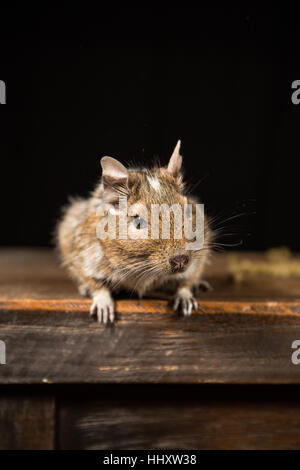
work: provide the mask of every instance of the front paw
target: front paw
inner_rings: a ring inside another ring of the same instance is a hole
[[[178,289],[175,297],[173,309],[176,311],[176,310],[180,309],[184,316],[190,316],[193,311],[197,311],[198,309],[198,305],[190,289],[185,287],[183,287]]]
[[[90,310],[90,315],[92,316],[97,315],[98,321],[105,324],[109,322],[114,323],[114,303],[109,291],[104,288],[94,293],[93,298],[93,303]]]

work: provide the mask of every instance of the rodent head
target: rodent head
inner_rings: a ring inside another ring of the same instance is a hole
[[[181,169],[182,163],[182,157],[180,153],[180,141],[178,141],[167,166],[138,170],[125,168],[120,162],[110,157],[101,158],[102,174],[102,201],[111,205],[110,213],[116,218],[116,237],[110,238],[101,238],[101,244],[107,258],[115,270],[121,270],[129,275],[154,277],[171,276],[182,273],[187,270],[194,260],[201,255],[201,249],[188,249],[187,244],[192,240],[186,238],[183,226],[185,210],[187,210],[187,217],[190,217],[192,230],[196,229],[196,201],[187,198],[184,192],[184,187]],[[166,239],[163,231],[163,213],[169,218],[169,231]],[[125,238],[121,237],[119,220],[125,221],[127,233]],[[175,212],[171,209],[168,216],[165,207],[178,209],[182,219],[176,219]],[[124,220],[124,206],[120,201],[120,196],[127,205],[126,216]],[[182,236],[178,236],[178,229],[182,230]],[[202,226],[206,225],[202,218]],[[205,232],[207,227],[202,227]],[[106,222],[108,217],[106,212]]]

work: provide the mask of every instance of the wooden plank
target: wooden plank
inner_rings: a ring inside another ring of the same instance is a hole
[[[61,449],[153,449],[157,450],[180,449],[300,449],[300,403],[296,391],[282,393],[276,388],[264,390],[251,388],[247,390],[219,387],[211,387],[207,390],[203,387],[179,387],[173,385],[171,389],[165,386],[124,388],[120,386],[116,389],[97,388],[97,395],[89,393],[78,395],[66,396],[61,400],[59,419],[60,424],[59,445]]]
[[[15,395],[7,396],[3,390],[0,396],[0,450],[50,450],[54,449],[55,405],[54,398],[47,396],[17,396]]]
[[[59,269],[56,258],[51,250],[37,249],[2,249],[0,254],[0,339],[6,342],[7,364],[0,366],[0,383],[73,383],[77,382],[94,383],[184,382],[191,383],[300,383],[298,368],[291,363],[291,343],[300,337],[300,295],[299,280],[253,280],[237,284],[229,283],[226,255],[217,255],[208,272],[215,287],[214,292],[199,295],[199,312],[188,319],[183,318],[173,312],[168,305],[168,294],[155,300],[139,300],[122,297],[117,302],[117,321],[114,326],[104,327],[89,319],[88,312],[91,301],[80,297],[71,281],[67,280],[65,272]],[[249,257],[261,259],[259,255],[242,254]]]
[[[204,383],[300,383],[300,366],[291,364],[292,341],[300,338],[299,303],[293,303],[200,302],[200,312],[187,320],[169,310],[163,301],[120,301],[117,306],[119,318],[114,326],[103,326],[88,318],[89,301],[51,302],[39,309],[39,302],[28,300],[28,309],[18,310],[18,304],[2,303],[0,333],[0,338],[6,342],[7,360],[5,365],[0,366],[0,383]]]
[[[82,299],[78,292],[75,284],[67,276],[66,271],[60,268],[57,257],[53,250],[38,248],[30,249],[12,248],[0,249],[0,300],[25,299],[41,299],[45,300],[68,299]],[[261,280],[257,279],[249,280],[239,283],[231,283],[228,271],[228,254],[222,253],[214,255],[205,275],[215,289],[211,292],[201,294],[200,298],[204,300],[222,300],[285,301],[300,301],[300,294],[299,279],[295,278],[282,279],[278,278]],[[258,260],[262,259],[264,255],[243,252],[239,255],[244,259]],[[160,292],[158,297],[169,299],[170,295]],[[121,296],[123,299],[126,294],[122,292]]]
[[[225,300],[221,301],[205,300],[198,298],[198,311],[193,313],[193,316],[205,313],[208,314],[218,314],[222,313],[231,315],[236,313],[240,314],[243,313],[261,315],[277,315],[290,316],[300,315],[300,301],[231,301]],[[40,311],[46,314],[50,312],[62,312],[66,313],[75,312],[82,312],[89,313],[91,301],[87,299],[49,300],[23,299],[0,301],[1,323],[9,320],[8,312],[19,312],[20,315],[25,314],[25,319],[30,320],[29,314]],[[169,301],[163,300],[133,300],[122,300],[116,301],[116,312],[122,314],[154,313],[167,314],[174,314]]]

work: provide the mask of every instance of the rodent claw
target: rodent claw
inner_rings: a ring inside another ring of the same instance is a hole
[[[114,312],[113,307],[109,307],[109,319],[113,324],[114,320]]]
[[[93,303],[90,309],[90,316],[94,316],[96,314],[97,310],[97,305],[94,303]]]
[[[193,310],[196,311],[198,310],[198,305],[196,300],[188,289],[185,289],[181,292],[179,291],[176,296],[174,301],[173,310],[176,311],[180,306],[181,312],[182,312],[184,316],[189,316],[192,314]]]
[[[180,297],[176,297],[174,302],[173,309],[175,312],[178,308],[180,303]]]
[[[99,323],[107,324],[110,321],[112,324],[114,321],[114,311],[113,302],[109,295],[102,295],[101,293],[94,297],[94,300],[90,310],[90,314],[91,316],[96,315]]]

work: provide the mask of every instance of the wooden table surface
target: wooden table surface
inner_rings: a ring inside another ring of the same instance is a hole
[[[296,339],[300,339],[300,279],[255,279],[234,284],[228,276],[228,254],[215,254],[206,276],[215,288],[212,292],[198,295],[199,311],[190,318],[184,318],[173,312],[166,294],[163,298],[139,300],[133,297],[120,297],[116,303],[117,321],[114,326],[103,326],[90,319],[88,313],[91,300],[80,297],[73,282],[68,279],[64,270],[59,267],[55,252],[43,249],[2,249],[0,255],[0,338],[6,342],[7,352],[7,365],[1,368],[0,383],[215,383],[300,383],[300,369],[291,363],[291,344]],[[243,258],[258,258],[262,256],[242,254]]]
[[[0,300],[37,299],[41,300],[74,299],[82,299],[75,285],[68,277],[65,270],[60,267],[56,253],[52,250],[41,248],[0,248]],[[207,269],[205,277],[213,284],[214,291],[203,294],[202,300],[256,301],[300,301],[300,278],[292,278],[287,280],[279,279],[266,279],[262,282],[258,279],[233,284],[228,275],[228,261],[232,253],[214,253]],[[238,256],[242,259],[257,260],[263,260],[265,254],[240,252]]]
[[[44,249],[18,249],[0,249],[0,339],[6,343],[6,364],[0,367],[0,448],[118,448],[122,449],[149,448],[165,449],[176,448],[300,448],[300,403],[299,399],[300,367],[292,363],[292,342],[300,338],[300,279],[287,279],[257,278],[235,284],[229,277],[228,254],[215,254],[206,276],[215,291],[198,295],[199,312],[187,319],[173,312],[168,303],[170,296],[166,295],[142,300],[120,294],[117,300],[117,323],[112,326],[103,326],[89,318],[90,300],[82,298],[59,265],[53,251]],[[261,260],[264,255],[240,253],[241,259]]]

